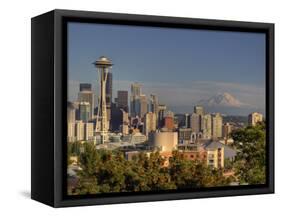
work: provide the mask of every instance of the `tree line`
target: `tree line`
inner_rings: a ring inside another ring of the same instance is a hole
[[[211,168],[204,162],[196,160],[187,160],[179,151],[174,151],[170,157],[168,166],[164,166],[165,160],[161,156],[159,152],[152,152],[149,156],[145,153],[141,152],[135,156],[130,161],[126,159],[123,152],[116,150],[111,151],[102,149],[96,149],[91,143],[72,143],[68,145],[68,156],[76,155],[82,170],[77,173],[78,177],[78,182],[75,188],[68,188],[69,193],[74,195],[119,192],[126,192],[153,191],[183,189],[199,188],[221,186],[226,186],[235,181],[241,184],[260,184],[265,183],[265,124],[263,123],[255,127],[248,127],[234,131],[231,136],[234,140],[233,146],[237,151],[237,155],[234,162],[227,162],[227,169],[235,171],[235,176],[225,177],[223,174],[224,168]],[[71,163],[69,158],[69,164]]]

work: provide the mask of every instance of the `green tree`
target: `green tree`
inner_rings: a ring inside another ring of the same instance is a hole
[[[140,153],[139,155],[134,157],[132,161],[127,161],[125,172],[125,178],[126,190],[129,191],[149,191],[150,189],[148,185],[148,178],[144,166],[143,168],[144,163],[147,159],[145,158],[147,158],[144,153]]]
[[[145,159],[143,166],[145,170],[145,173],[147,177],[147,184],[152,191],[163,190],[175,189],[176,188],[175,184],[171,181],[171,179],[168,168],[164,166],[165,160],[162,156],[160,156],[159,152],[154,152],[156,153],[151,153],[150,156]]]
[[[255,184],[262,184],[266,182],[266,137],[265,122],[260,123],[253,127],[251,126],[245,127],[247,128],[237,130],[232,133],[232,137],[234,141],[234,147],[238,150],[237,155],[235,161],[235,172],[239,179],[240,183]]]
[[[170,159],[170,172],[172,179],[175,183],[177,187],[181,189],[191,188],[206,187],[223,186],[229,184],[230,180],[224,177],[222,169],[218,169],[212,168],[207,166],[205,162],[200,161],[196,161],[186,160],[182,154],[176,151],[175,151]]]
[[[70,159],[71,156],[79,156],[81,152],[81,150],[82,144],[79,142],[71,142],[73,143],[68,143],[67,146],[67,161],[68,165],[72,163],[72,161]]]
[[[77,187],[75,190],[74,194],[92,194],[99,193],[100,191],[100,187],[96,174],[100,173],[98,168],[99,168],[101,164],[101,156],[95,148],[91,145],[87,143],[83,144],[84,151],[79,154],[79,165],[80,165],[82,169],[78,174],[79,178],[79,182]]]
[[[205,187],[221,186],[229,184],[229,179],[224,178],[221,169],[216,169],[208,167],[205,162],[197,161],[192,161],[186,160],[182,154],[176,151],[169,160],[169,166],[165,165],[165,159],[157,152],[152,153],[148,156],[147,154],[142,152],[138,154],[130,161],[126,160],[123,153],[118,151],[98,150],[93,145],[86,143],[83,144],[84,151],[79,154],[79,164],[82,169],[78,174],[79,182],[72,194],[91,194],[117,192],[152,191]]]

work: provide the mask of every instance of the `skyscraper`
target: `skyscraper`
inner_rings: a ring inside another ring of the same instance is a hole
[[[202,106],[196,105],[198,106],[194,106],[194,113],[195,113],[202,116],[203,114],[204,116],[204,108]]]
[[[203,115],[202,118],[202,127],[203,137],[206,139],[211,139],[212,135],[212,116],[209,114],[205,114],[207,115]]]
[[[174,119],[174,113],[172,111],[168,110],[166,113],[165,117],[173,117]]]
[[[203,132],[204,124],[204,117],[203,119],[204,113],[204,108],[202,106],[196,105],[198,106],[194,106],[194,113],[198,115],[199,115],[199,129],[202,133]]]
[[[185,126],[186,128],[190,128],[190,114],[186,113],[185,116]]]
[[[201,126],[200,128],[201,120],[200,115],[195,113],[194,113],[189,116],[190,128],[191,128],[193,132],[198,133],[200,132]]]
[[[131,96],[132,96],[136,97],[141,95],[141,84],[140,84],[136,82],[132,84],[131,87]]]
[[[156,117],[155,113],[149,112],[145,114],[144,125],[144,132],[147,137],[149,133],[156,130]]]
[[[262,114],[257,112],[254,112],[248,115],[248,122],[249,126],[257,126],[255,125],[259,122],[262,122],[263,120],[263,116]]]
[[[223,120],[221,115],[220,113],[216,113],[212,118],[212,136],[214,139],[221,138],[222,136],[222,124]]]
[[[164,128],[170,131],[172,131],[174,128],[174,117],[172,116],[166,116],[164,119]]]
[[[142,94],[140,96],[140,117],[143,118],[148,111],[147,106],[148,108],[147,103],[147,99],[146,95]]]
[[[158,127],[160,128],[164,125],[164,121],[165,113],[167,108],[166,105],[162,105],[164,104],[158,106]]]
[[[156,118],[158,119],[158,110],[159,112],[158,107],[159,103],[158,101],[158,97],[155,95],[151,94],[150,99],[150,111],[156,114]]]
[[[120,126],[122,123],[122,109],[120,108],[115,104],[113,104],[111,108],[111,129],[113,132],[118,131],[120,130]]]
[[[87,83],[81,83],[80,86],[80,92],[78,94],[78,101],[79,103],[84,102],[88,102],[90,105],[90,119],[92,119],[93,115],[94,102],[93,98],[94,100],[94,94],[92,90],[91,89],[91,84]]]
[[[84,140],[92,140],[94,136],[94,127],[93,123],[85,123],[84,126]]]
[[[121,108],[127,112],[128,112],[128,91],[123,90],[119,90],[118,92],[117,90],[117,104],[118,108]]]
[[[79,87],[80,91],[80,92],[85,91],[92,91],[91,84],[89,83],[80,83],[80,89]]]
[[[67,102],[67,122],[70,123],[75,123],[76,117],[76,110],[74,104],[71,102]]]
[[[111,112],[112,96],[112,81],[113,77],[112,72],[108,72],[107,74],[106,89],[106,102],[107,114],[108,120],[110,123]]]
[[[140,116],[140,101],[141,89],[141,85],[138,83],[134,83],[131,85],[131,89],[130,104],[130,112],[132,117]]]
[[[69,142],[73,142],[75,139],[75,129],[76,113],[76,109],[74,105],[74,103],[70,102],[68,102],[67,105],[67,141]]]
[[[84,122],[88,122],[90,119],[90,103],[88,102],[80,102],[79,105],[79,120],[82,120]]]
[[[122,122],[121,129],[120,129],[123,135],[127,135],[129,132],[129,117],[128,112],[124,111],[126,110],[121,109],[122,113]]]
[[[76,140],[75,133],[75,121],[74,123],[70,122],[68,122],[67,125],[67,141],[70,142],[74,142]]]
[[[85,130],[85,124],[80,120],[81,121],[76,121],[75,126],[75,130],[76,140],[79,141],[84,140]]]

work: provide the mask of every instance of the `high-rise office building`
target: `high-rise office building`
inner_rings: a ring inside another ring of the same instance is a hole
[[[167,107],[166,106],[166,105],[161,104],[163,105],[158,105],[158,126],[159,128],[163,127],[164,123],[164,119]]]
[[[80,92],[78,94],[78,101],[79,103],[84,102],[88,102],[90,105],[90,119],[94,118],[93,117],[94,99],[94,94],[92,90],[91,89],[91,84],[85,83],[81,83],[80,86]]]
[[[147,137],[149,133],[156,130],[156,117],[155,113],[149,112],[145,114],[144,123],[144,132]]]
[[[110,117],[112,100],[112,84],[113,76],[112,72],[108,72],[107,76],[106,87],[106,101],[107,115],[108,119],[109,117],[108,121],[110,121]]]
[[[79,87],[80,92],[85,91],[92,91],[92,88],[90,83],[80,83],[80,89]]]
[[[195,113],[202,116],[203,114],[204,116],[204,108],[201,106],[194,106],[194,113]]]
[[[117,132],[121,132],[127,134],[128,134],[128,129],[129,123],[128,112],[127,112],[123,109],[118,107],[115,105],[112,106],[111,119],[112,124],[111,129],[111,130]]]
[[[132,84],[131,85],[131,96],[132,96],[136,97],[141,95],[141,84],[136,82]]]
[[[120,108],[115,104],[113,104],[111,108],[111,129],[114,133],[116,130],[116,132],[120,130],[120,125],[122,125],[122,109]]]
[[[199,114],[193,113],[189,116],[190,128],[191,128],[193,132],[198,133],[200,132],[201,128],[201,118]]]
[[[121,109],[122,113],[122,121],[121,130],[120,128],[122,135],[128,135],[129,133],[129,117],[128,112],[124,111],[126,110]]]
[[[67,141],[70,142],[74,142],[76,140],[75,133],[75,122],[68,122],[67,125]]]
[[[88,122],[90,119],[90,103],[88,102],[80,102],[79,105],[79,120],[82,120],[84,122]]]
[[[190,128],[190,114],[186,113],[185,116],[185,126],[186,128]]]
[[[170,131],[174,130],[175,126],[174,128],[174,117],[170,116],[166,116],[165,118],[164,116],[164,128]]]
[[[114,99],[114,104],[118,105],[118,98],[116,96]]]
[[[140,101],[141,89],[141,85],[138,83],[134,83],[131,85],[131,89],[130,104],[130,113],[132,117],[140,116]]]
[[[84,123],[81,121],[76,121],[75,126],[75,131],[76,139],[77,141],[81,141],[84,140],[85,130]]]
[[[74,103],[70,102],[68,102],[67,105],[67,122],[70,123],[75,123],[76,117],[76,111]]]
[[[151,94],[150,99],[150,112],[152,112],[156,114],[156,117],[158,121],[158,110],[159,112],[158,105],[159,107],[158,97],[155,95]]]
[[[130,106],[130,111],[131,117],[138,117],[136,116],[140,117],[140,106],[141,108],[140,101],[140,97],[138,97],[134,98],[132,101],[131,99]]]
[[[89,122],[86,123],[81,120],[77,120],[79,121],[75,121],[75,123],[68,123],[68,134],[67,138],[68,142],[80,141],[84,141],[93,140],[94,136],[94,124]]]
[[[211,139],[212,135],[212,116],[209,114],[208,114],[201,116],[202,120],[201,122],[202,124],[202,129],[201,129],[203,134],[203,138],[207,139]]]
[[[117,97],[116,101],[118,108],[121,108],[127,112],[128,112],[128,91],[123,90],[119,90],[118,92],[117,90]]]
[[[107,106],[110,106],[112,102],[112,81],[113,77],[112,72],[108,72],[107,74],[106,89],[106,102]]]
[[[148,107],[147,99],[146,95],[142,94],[140,96],[140,117],[143,118],[148,111],[147,109]]]
[[[173,117],[174,119],[174,113],[172,111],[168,110],[166,113],[165,117]]]
[[[222,138],[222,124],[223,120],[221,115],[220,113],[216,113],[212,118],[212,136],[214,139],[221,138]]]
[[[254,112],[248,115],[248,122],[249,126],[256,126],[256,124],[263,121],[263,116],[262,114],[257,112]]]
[[[88,141],[89,140],[93,140],[94,136],[94,124],[92,123],[84,123],[84,140]]]
[[[76,113],[76,109],[74,103],[70,102],[68,102],[67,105],[67,140],[68,142],[72,142],[75,141],[75,129]]]
[[[204,117],[203,119],[204,114],[204,110],[203,106],[196,105],[198,106],[194,106],[194,113],[198,115],[199,115],[199,127],[201,132],[203,132],[204,124]]]
[[[154,113],[158,112],[158,97],[156,95],[152,94],[150,96],[150,111]]]

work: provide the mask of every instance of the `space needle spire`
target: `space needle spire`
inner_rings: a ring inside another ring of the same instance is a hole
[[[98,113],[96,119],[96,128],[95,133],[99,132],[100,134],[101,140],[101,144],[104,144],[108,139],[109,122],[108,124],[109,117],[107,117],[107,113],[106,94],[106,85],[108,78],[108,74],[113,65],[111,61],[111,60],[104,56],[101,56],[100,58],[93,63],[97,69],[99,81],[99,86],[100,90],[98,106]]]

